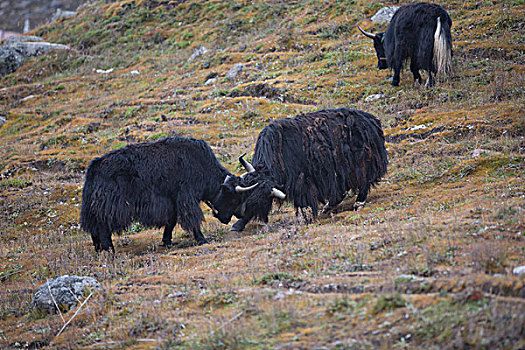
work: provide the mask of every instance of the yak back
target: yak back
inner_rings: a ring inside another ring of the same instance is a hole
[[[257,172],[268,176],[285,192],[296,208],[312,208],[313,215],[317,214],[319,202],[338,203],[347,191],[351,190],[355,193],[366,184],[375,185],[386,172],[388,161],[380,121],[372,115],[361,111],[342,108],[333,110],[324,110],[300,115],[293,118],[286,118],[274,121],[264,128],[258,137],[253,158],[253,164]]]
[[[400,7],[395,13],[384,35],[383,42],[387,59],[388,66],[393,68],[395,54],[402,56],[398,58],[404,61],[410,58],[412,59],[416,58],[420,69],[424,69],[430,71],[435,72],[435,68],[432,62],[433,57],[434,35],[437,25],[437,18],[440,17],[442,25],[449,28],[453,25],[450,16],[440,5],[425,3],[418,3],[416,4],[410,4]],[[451,38],[447,39],[451,42]]]
[[[111,232],[119,232],[128,227],[130,223],[136,220],[148,226],[162,227],[176,215],[180,215],[184,208],[177,208],[177,202],[198,201],[209,198],[217,193],[221,183],[229,172],[218,162],[209,146],[203,141],[190,138],[170,137],[153,142],[134,144],[110,152],[93,160],[88,167],[82,195],[81,226],[88,232],[101,229]]]

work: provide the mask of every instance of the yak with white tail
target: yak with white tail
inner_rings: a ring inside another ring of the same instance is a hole
[[[433,73],[439,79],[445,79],[451,74],[452,66],[452,41],[451,32],[452,20],[444,8],[436,4],[419,3],[406,5],[399,8],[393,16],[386,32],[374,34],[367,32],[358,26],[359,30],[366,36],[373,39],[378,61],[378,69],[385,69],[389,68],[394,70],[394,75],[392,81],[392,86],[399,86],[401,70],[404,62],[410,60],[410,69],[416,82],[423,83],[419,70],[426,70],[428,74],[427,86],[433,86],[434,80]]]

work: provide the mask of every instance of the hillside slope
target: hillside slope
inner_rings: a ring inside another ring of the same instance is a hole
[[[377,70],[372,43],[355,29],[357,24],[372,32],[386,29],[368,19],[380,8],[393,3],[355,0],[326,1],[126,0],[93,2],[80,8],[76,16],[41,27],[31,33],[75,48],[29,59],[22,68],[0,80],[0,113],[8,117],[0,131],[0,343],[2,348],[169,348],[213,349],[484,348],[518,349],[525,347],[525,277],[512,275],[513,268],[525,264],[525,138],[525,5],[523,1],[446,1],[442,3],[453,19],[454,77],[430,89],[414,85],[409,71],[402,72],[400,88],[390,87],[391,72]],[[207,140],[223,165],[236,174],[243,172],[236,158],[244,152],[251,156],[258,133],[269,121],[315,110],[342,106],[366,110],[382,120],[391,164],[386,179],[370,193],[368,205],[360,212],[351,211],[354,198],[349,196],[337,211],[305,226],[288,203],[273,211],[268,225],[250,224],[244,233],[234,234],[212,217],[206,206],[204,232],[211,244],[196,247],[192,238],[177,226],[173,249],[159,247],[162,231],[134,225],[123,235],[114,237],[117,255],[95,254],[90,237],[79,230],[78,221],[83,172],[92,158],[128,144],[176,134]],[[106,292],[93,295],[59,336],[55,336],[75,311],[62,315],[40,316],[31,310],[31,298],[43,282],[65,274],[93,276],[102,282]],[[226,75],[238,63],[245,67],[232,79]]]

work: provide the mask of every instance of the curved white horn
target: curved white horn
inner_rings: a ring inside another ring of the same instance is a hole
[[[357,26],[360,31],[366,36],[372,39],[373,39],[377,36],[376,35],[369,32],[364,31],[359,25]]]
[[[244,187],[237,185],[235,188],[235,192],[240,193],[248,191],[258,186],[258,183],[257,183],[253,185],[248,187]]]
[[[226,184],[231,177],[230,175],[227,175],[223,183],[224,184]]]
[[[247,153],[243,153],[239,158],[240,163],[242,164],[248,173],[256,172],[253,166],[247,161],[243,158],[246,154]]]
[[[280,190],[276,188],[272,188],[271,195],[278,198],[282,200],[286,198],[286,194],[281,191]]]

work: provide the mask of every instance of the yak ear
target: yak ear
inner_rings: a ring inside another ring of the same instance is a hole
[[[360,31],[367,37],[373,39],[374,39],[378,36],[375,34],[371,33],[364,30],[358,25],[359,26],[357,26]]]

